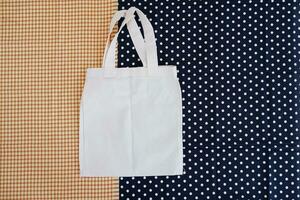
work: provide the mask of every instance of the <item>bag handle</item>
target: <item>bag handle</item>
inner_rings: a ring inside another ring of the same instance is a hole
[[[127,24],[127,27],[132,40],[134,45],[137,50],[138,55],[144,66],[146,62],[146,60],[144,45],[144,40],[141,32],[135,20],[129,20]],[[107,53],[109,46],[110,38],[114,27],[119,20],[123,17],[125,17],[127,10],[119,10],[121,11],[117,11],[113,16],[109,27],[109,33],[106,42],[106,46],[105,48],[102,66],[105,66],[105,63],[104,63]]]
[[[115,66],[114,63],[115,56],[114,53],[117,41],[117,38],[122,28],[128,23],[132,20],[136,20],[134,18],[135,11],[137,13],[141,21],[145,37],[144,41],[145,41],[144,47],[146,55],[146,66],[143,67],[147,67],[149,73],[152,73],[157,72],[158,68],[157,49],[155,39],[154,31],[152,26],[150,22],[144,13],[140,10],[134,7],[132,7],[127,10],[126,15],[124,20],[118,31],[114,37],[112,41],[106,50],[104,60],[104,70],[109,71]],[[139,31],[138,27],[134,26],[132,26],[132,28],[135,32]],[[144,52],[140,52],[141,55]],[[139,51],[139,49],[136,50]]]

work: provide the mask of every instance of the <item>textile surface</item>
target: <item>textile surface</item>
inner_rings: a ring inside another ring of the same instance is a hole
[[[79,178],[79,169],[78,147],[79,141],[79,104],[87,67],[100,67],[111,15],[117,10],[117,2],[113,0],[99,1],[95,0],[47,1],[18,1],[12,0],[0,2],[1,31],[0,52],[0,93],[0,199],[109,199],[118,199],[118,180],[114,178]]]
[[[132,178],[120,178],[120,199],[225,199],[300,199],[300,188],[299,97],[300,69],[299,65],[300,3],[295,0],[275,1],[271,0],[249,1],[234,0],[214,1],[181,1],[161,0],[149,1],[119,0],[119,10],[135,6],[141,9],[151,20],[156,32],[160,64],[172,64],[177,65],[183,96],[183,115],[184,167],[186,174],[182,176],[171,176]],[[119,65],[124,66],[141,66],[125,30],[120,39],[124,45],[119,48]]]

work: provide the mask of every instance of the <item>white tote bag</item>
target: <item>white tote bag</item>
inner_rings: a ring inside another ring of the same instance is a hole
[[[110,43],[108,42],[105,50],[102,68],[87,68],[86,78],[80,104],[80,141],[79,145],[80,173],[81,177],[102,176],[145,176],[178,175],[183,174],[182,115],[182,101],[180,85],[177,76],[176,66],[158,66],[157,52],[153,28],[147,17],[138,9],[133,7],[126,11],[118,11],[113,18],[110,30],[121,17],[126,16],[118,32]],[[126,24],[130,34],[144,67],[126,68],[115,68],[115,50],[118,34]],[[134,18],[135,11],[140,18],[144,34],[144,40]]]

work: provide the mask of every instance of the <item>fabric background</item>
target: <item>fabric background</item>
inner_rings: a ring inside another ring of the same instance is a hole
[[[119,10],[135,6],[141,9],[152,21],[156,33],[160,64],[177,64],[183,95],[183,111],[184,167],[186,174],[182,176],[127,178],[120,178],[120,199],[214,199],[257,199],[300,199],[299,103],[299,62],[300,8],[299,1],[293,0],[278,1],[268,0],[252,1],[230,0],[202,1],[140,0],[119,0]],[[126,30],[119,40],[125,45],[120,45],[119,64],[123,66],[139,66],[140,64]]]
[[[114,178],[79,178],[78,146],[79,142],[79,103],[85,76],[85,68],[100,66],[109,24],[112,15],[117,9],[117,2],[113,0],[99,1],[95,0],[47,1],[18,1],[13,0],[0,2],[1,37],[0,46],[0,84],[0,133],[0,199],[118,199],[118,180]]]
[[[120,199],[300,199],[299,90],[299,28],[300,8],[299,2],[295,0],[276,1],[266,0],[244,2],[239,0],[209,1],[176,1],[164,0],[147,1],[119,0],[119,9],[136,6],[145,12],[152,21],[156,32],[161,64],[177,64],[179,71],[179,76],[183,93],[184,129],[184,168],[187,173],[183,176],[128,178],[120,178]],[[27,1],[1,1],[0,82],[0,199],[118,199],[118,180],[113,178],[79,178],[78,146],[79,104],[86,67],[100,67],[108,25],[112,14],[117,10],[117,2],[110,0],[103,2],[93,0],[83,1]],[[126,45],[120,46],[119,64],[124,67],[140,65],[129,38],[123,34],[119,41]]]

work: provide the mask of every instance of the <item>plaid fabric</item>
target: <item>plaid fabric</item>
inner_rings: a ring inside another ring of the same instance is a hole
[[[100,67],[109,23],[112,15],[117,9],[117,0],[100,1],[94,0],[50,1],[38,1],[34,0],[22,1],[13,0],[9,1],[2,1],[0,5],[1,26],[0,61],[1,68],[0,87],[0,115],[1,119],[0,130],[0,199],[118,199],[118,178],[79,178],[78,146],[79,142],[79,109],[80,99],[85,77],[85,70],[89,67]]]

